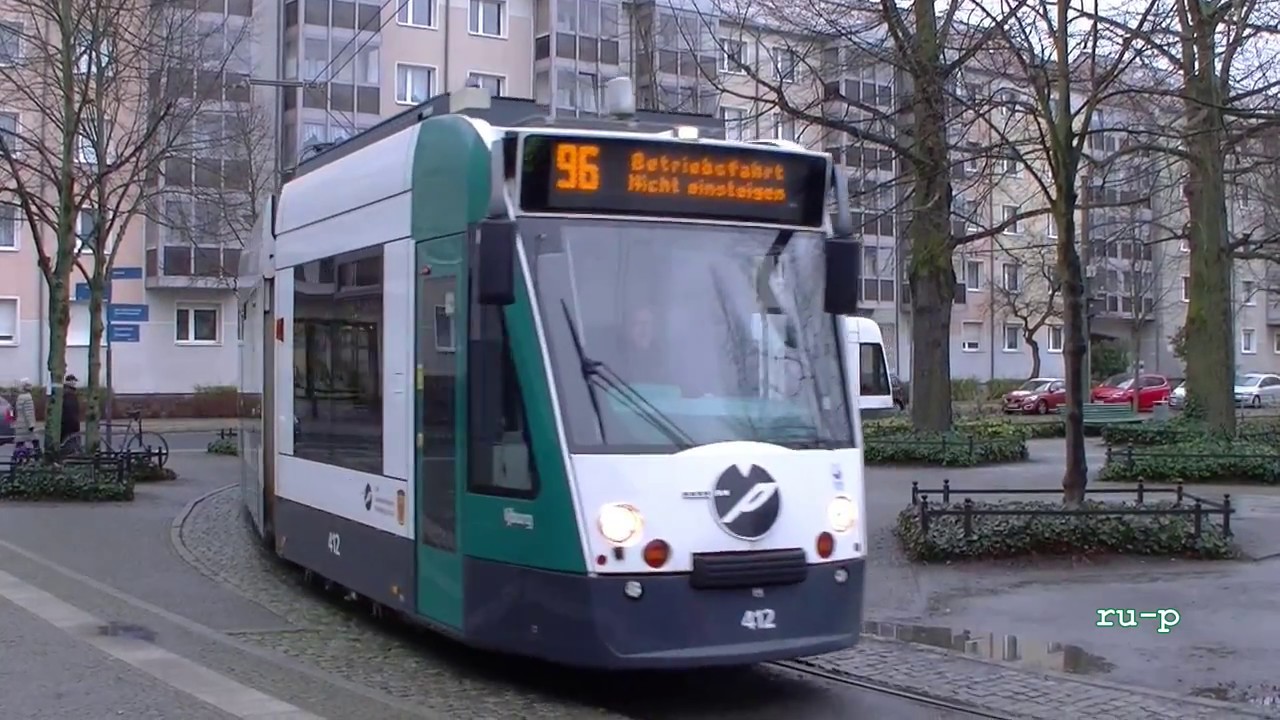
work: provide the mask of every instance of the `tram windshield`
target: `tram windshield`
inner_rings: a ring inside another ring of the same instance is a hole
[[[772,229],[596,220],[529,219],[522,220],[521,230],[540,307],[571,450],[578,452],[668,452],[723,441],[760,441],[798,449],[852,447],[854,443],[835,322],[822,308],[824,259],[822,236],[801,231],[787,237]]]

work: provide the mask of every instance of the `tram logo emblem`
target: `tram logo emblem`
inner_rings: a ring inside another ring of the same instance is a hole
[[[367,511],[372,509],[373,503],[373,489],[371,485],[367,483],[364,489],[363,499],[364,501],[364,506]]]
[[[735,465],[728,467],[717,479],[710,494],[713,515],[722,529],[731,536],[746,540],[758,540],[770,531],[779,517],[781,500],[778,483],[762,467],[753,464],[745,474]]]

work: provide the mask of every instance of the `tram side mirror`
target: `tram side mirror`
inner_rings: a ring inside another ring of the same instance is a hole
[[[824,310],[830,314],[847,316],[856,314],[858,307],[858,291],[861,284],[861,243],[845,240],[832,239],[825,241],[825,271]]]
[[[477,297],[480,304],[492,306],[506,306],[514,303],[515,266],[516,260],[516,234],[514,222],[506,220],[488,220],[480,225],[478,236],[477,269]]]

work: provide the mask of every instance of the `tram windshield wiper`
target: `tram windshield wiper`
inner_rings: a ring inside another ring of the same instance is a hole
[[[587,356],[566,302],[561,298],[562,309],[580,365],[580,372],[588,387],[589,395],[603,442],[605,441],[604,423],[596,393],[596,382],[602,383],[608,391],[638,416],[646,421],[680,449],[688,449],[695,445],[694,441],[656,407],[624,380],[604,362]]]

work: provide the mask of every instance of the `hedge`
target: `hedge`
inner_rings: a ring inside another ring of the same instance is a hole
[[[1142,446],[1168,445],[1199,441],[1215,434],[1201,421],[1182,416],[1170,420],[1108,425],[1103,427],[1102,436],[1106,444],[1123,446],[1127,445]],[[1238,424],[1234,439],[1280,444],[1280,418],[1268,417],[1243,420]]]
[[[870,464],[922,464],[961,467],[1026,460],[1029,456],[1026,443],[1029,433],[1024,429],[1025,425],[996,420],[978,420],[955,423],[951,432],[942,433],[915,429],[908,418],[895,417],[887,419],[869,421],[863,424],[864,446],[864,460]]]
[[[207,447],[207,452],[213,454],[238,456],[238,444],[234,438],[228,437],[220,437],[210,442]]]
[[[118,477],[114,467],[94,469],[91,465],[55,465],[35,463],[16,467],[0,475],[0,498],[25,500],[86,501],[130,501],[134,499],[134,478],[130,476]]]
[[[1118,447],[1110,446],[1107,460],[1098,475],[1098,480],[1127,482],[1141,480],[1151,482],[1251,482],[1269,484],[1280,484],[1280,453],[1273,443],[1237,439],[1231,440],[1202,437],[1200,439],[1183,441],[1178,444]]]
[[[899,513],[894,532],[909,559],[917,561],[1006,558],[1036,554],[1053,555],[1123,554],[1138,555],[1187,556],[1208,559],[1236,558],[1236,550],[1210,514],[1203,516],[1200,537],[1195,537],[1193,515],[975,515],[971,517],[971,533],[965,537],[962,517],[958,515],[930,516],[927,537],[921,532],[918,506],[908,506]],[[1032,511],[1063,510],[1062,503],[1045,501],[995,502],[973,503],[972,509],[1028,510]],[[1134,508],[1134,503],[1086,501],[1081,507],[1087,509]],[[1171,502],[1146,502],[1141,507],[1151,509],[1176,507]],[[959,502],[935,509],[960,509]]]

